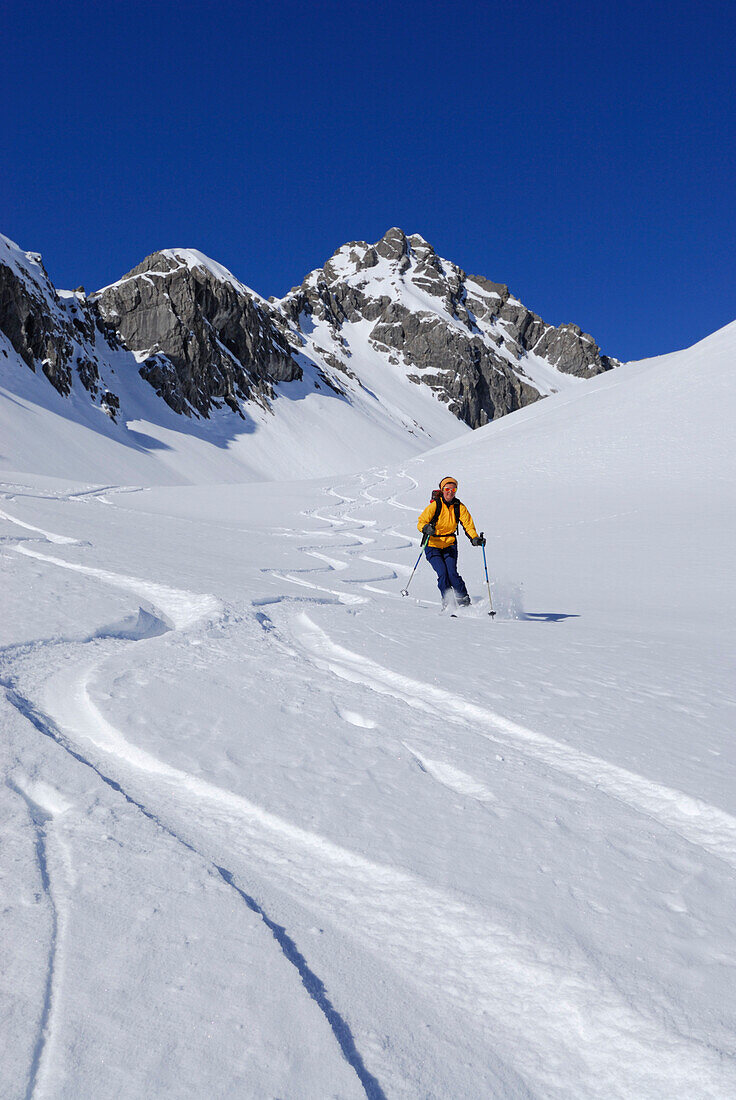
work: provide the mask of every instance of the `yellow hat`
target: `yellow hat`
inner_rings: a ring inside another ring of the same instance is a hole
[[[449,476],[445,476],[447,477],[442,478],[439,484],[440,490],[443,490],[446,484],[454,484],[456,491],[458,487],[458,483],[456,478]]]

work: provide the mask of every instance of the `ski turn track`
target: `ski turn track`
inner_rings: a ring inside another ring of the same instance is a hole
[[[114,587],[132,592],[150,602],[160,611],[163,620],[170,628],[182,630],[191,627],[204,618],[219,616],[222,612],[222,603],[210,594],[198,594],[97,568],[69,562],[31,549],[25,546],[16,546],[16,552],[56,566],[90,576]]]
[[[77,746],[78,759],[88,759],[91,746],[114,763],[115,785],[152,819],[193,850],[210,859],[227,882],[246,897],[238,882],[248,870],[262,872],[268,882],[325,919],[334,922],[410,981],[421,984],[426,994],[444,997],[468,1023],[479,1016],[492,1028],[498,1053],[544,1096],[561,1096],[560,1083],[574,1067],[574,1081],[584,1081],[586,1098],[632,1097],[658,1099],[669,1094],[721,1098],[736,1089],[736,1073],[713,1052],[670,1033],[631,1006],[605,977],[593,971],[583,958],[561,961],[548,946],[531,942],[493,921],[482,911],[424,883],[420,878],[372,861],[282,819],[246,799],[166,763],[129,743],[103,716],[90,697],[89,682],[96,666],[88,665],[71,677],[68,667],[47,683],[47,708],[59,736]],[[270,928],[274,924],[248,894],[249,907],[260,913]],[[652,1060],[651,1049],[668,1050],[669,1058]],[[223,845],[230,853],[230,871],[222,866]],[[381,1096],[377,1087],[364,1088],[369,1097]]]
[[[736,868],[736,819],[724,811],[684,793],[658,784],[620,767],[556,741],[439,687],[411,679],[337,645],[303,612],[296,618],[295,635],[299,643],[318,667],[351,682],[362,684],[381,694],[388,695],[411,707],[435,715],[439,709],[447,721],[467,724],[494,742],[519,748],[543,763],[626,804]]]
[[[38,732],[51,739],[82,765],[91,769],[103,783],[120,795],[154,825],[190,852],[209,862],[220,877],[263,922],[286,959],[296,970],[306,991],[324,1015],[345,1059],[355,1072],[368,1100],[387,1100],[378,1081],[368,1070],[357,1048],[351,1031],[347,1023],[331,1002],[324,985],[308,965],[306,959],[283,927],[270,918],[262,906],[238,883],[236,875],[186,837],[184,829],[178,831],[166,822],[165,816],[151,809],[76,747],[76,742],[28,700],[19,694],[12,684],[0,681],[9,702]],[[44,822],[50,815],[34,805],[23,791],[15,788],[29,805],[37,835],[37,851],[43,886],[52,906],[52,931],[44,1005],[31,1067],[25,1100],[32,1100],[48,1045],[56,963],[59,920],[50,885],[47,865]],[[130,762],[141,769],[157,771],[168,777],[191,779],[187,774],[167,767],[145,753],[142,757],[127,745]],[[218,799],[228,794],[213,787]],[[122,739],[118,736],[118,749]],[[203,789],[212,787],[205,783]]]
[[[104,653],[78,667],[76,675],[70,677],[68,668],[50,677],[43,693],[49,704],[46,714],[38,710],[31,701],[21,695],[13,681],[0,680],[9,703],[40,733],[51,739],[151,821],[188,850],[209,861],[224,883],[262,920],[288,963],[296,970],[304,988],[324,1016],[346,1062],[352,1067],[368,1100],[386,1100],[385,1093],[358,1051],[350,1026],[331,1001],[325,987],[291,937],[237,881],[243,876],[222,865],[217,836],[224,818],[242,823],[244,817],[255,819],[268,834],[286,832],[280,851],[290,850],[296,837],[308,836],[239,797],[165,763],[127,741],[121,732],[107,722],[91,700],[87,684],[110,654]],[[184,631],[205,620],[222,616],[223,604],[211,594],[199,594],[94,567],[73,563],[17,545],[15,551],[57,567],[78,572],[149,601],[158,613],[154,619],[142,607],[138,618],[151,618],[163,628]],[[45,994],[25,1099],[32,1100],[47,1060],[55,993],[60,920],[48,871],[46,823],[53,813],[36,803],[20,786],[11,785],[28,806],[36,834],[36,851],[43,888],[51,911],[51,935]],[[195,838],[186,838],[186,826],[178,829],[167,822],[165,812],[149,808],[150,790],[137,797],[80,749],[80,740],[87,740],[127,770],[145,774],[169,786],[180,805],[183,823],[187,821],[193,798],[201,806],[210,805],[214,852],[201,851]],[[122,633],[96,632],[89,640],[107,636],[130,641],[146,640],[161,632],[128,628]],[[56,543],[79,544],[72,539],[19,523]]]

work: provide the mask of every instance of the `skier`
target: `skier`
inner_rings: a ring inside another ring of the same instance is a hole
[[[462,607],[469,605],[471,601],[465,584],[457,569],[458,551],[456,533],[460,524],[473,546],[485,546],[486,542],[482,534],[478,535],[472,518],[468,510],[455,496],[458,485],[456,478],[447,476],[440,481],[438,490],[433,491],[432,500],[419,517],[417,527],[426,538],[425,556],[436,573],[438,586],[442,597],[443,611],[448,607],[450,600],[450,589],[454,591],[457,604]]]

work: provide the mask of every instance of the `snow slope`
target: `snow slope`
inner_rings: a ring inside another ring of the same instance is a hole
[[[1,332],[0,347],[8,352],[0,380],[0,474],[11,478],[19,471],[77,480],[122,481],[138,484],[181,484],[279,480],[327,476],[336,468],[356,470],[380,458],[397,462],[421,452],[431,438],[445,441],[470,433],[470,429],[454,417],[428,393],[426,397],[425,431],[412,434],[412,425],[399,406],[371,395],[346,397],[315,391],[311,379],[277,386],[276,413],[251,404],[245,423],[225,409],[206,420],[190,420],[171,411],[137,374],[137,363],[130,352],[111,353],[108,374],[129,416],[126,423],[115,424],[76,387],[68,399],[59,395],[42,375],[32,373],[19,359]]]
[[[138,492],[127,475],[108,488],[56,478],[68,457],[6,453],[0,496],[3,835],[0,1069],[3,1096],[351,1097],[722,1098],[736,1094],[734,944],[736,825],[733,579],[736,324],[685,352],[617,369],[416,458],[299,483],[160,485],[158,457],[143,453]],[[462,619],[440,617],[430,569],[421,562],[407,600],[399,596],[418,554],[417,515],[440,476],[449,473],[485,533],[497,619],[488,617],[481,553],[461,538],[461,567],[477,604]],[[109,442],[91,431],[84,441],[94,461]]]

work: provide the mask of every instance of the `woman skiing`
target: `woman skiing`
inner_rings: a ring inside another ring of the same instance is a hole
[[[455,496],[458,485],[456,478],[447,476],[440,481],[438,490],[433,491],[432,500],[419,517],[417,527],[426,538],[425,555],[437,575],[437,582],[442,598],[443,611],[448,605],[452,588],[459,606],[468,606],[471,601],[465,584],[457,569],[458,550],[456,532],[460,524],[474,546],[484,546],[486,541],[476,530],[472,517],[466,507]]]

